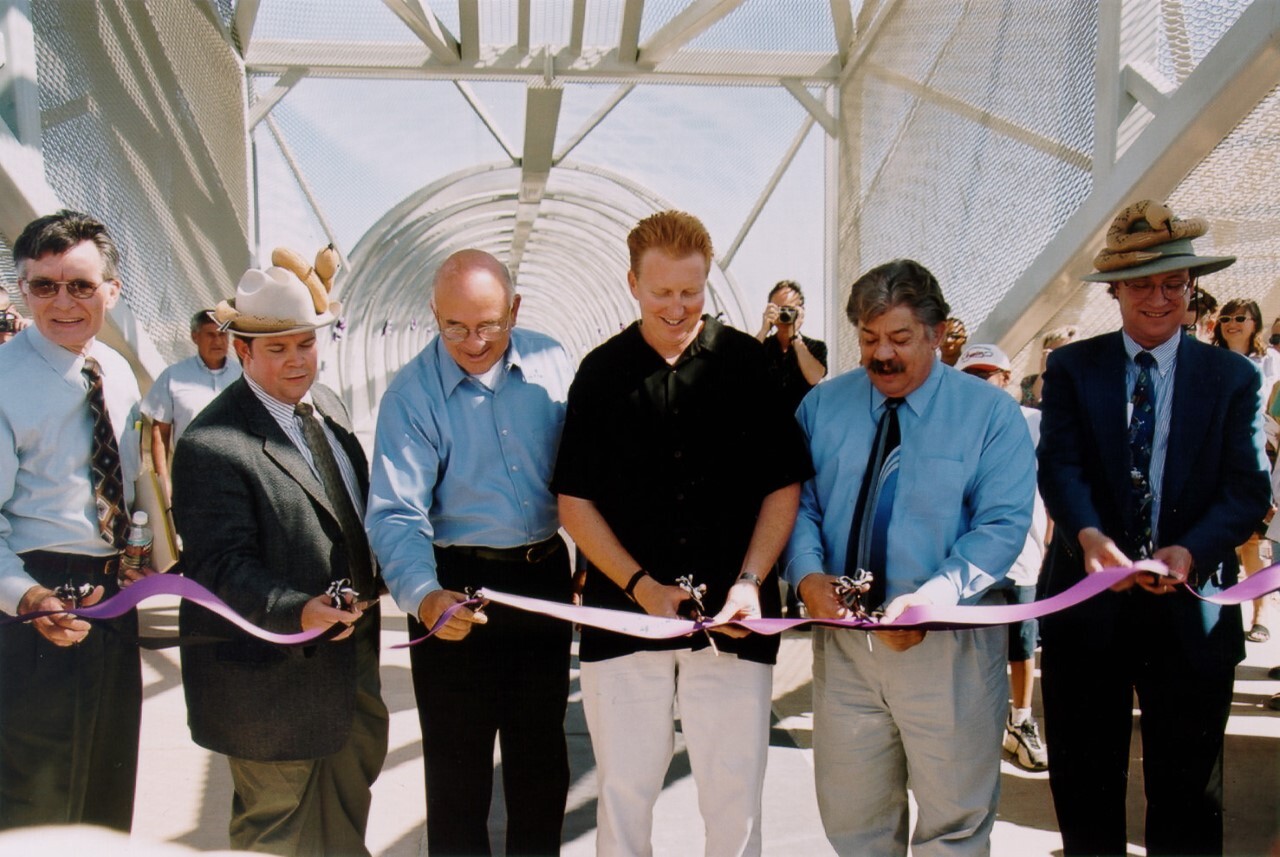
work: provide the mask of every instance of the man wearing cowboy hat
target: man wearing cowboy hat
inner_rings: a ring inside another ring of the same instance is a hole
[[[1143,572],[1113,590],[1042,620],[1042,668],[1051,783],[1065,854],[1122,854],[1126,851],[1125,804],[1134,692],[1140,709],[1146,800],[1146,845],[1148,854],[1221,854],[1223,737],[1232,695],[1234,667],[1244,655],[1240,610],[1199,601],[1237,581],[1236,549],[1269,507],[1270,488],[1262,442],[1258,372],[1240,356],[1181,335],[1181,323],[1198,277],[1228,267],[1235,258],[1197,256],[1190,241],[1208,230],[1203,220],[1179,220],[1167,207],[1147,199],[1118,214],[1088,282],[1104,282],[1119,305],[1123,330],[1063,346],[1050,356],[1045,374],[1038,483],[1055,528],[1038,587],[1041,599],[1062,592],[1089,573],[1149,557],[1167,565],[1168,576]]]
[[[185,574],[205,585],[247,619],[269,630],[286,633],[346,626],[329,640],[301,648],[282,648],[254,639],[200,608],[183,603],[179,617],[182,634],[223,640],[184,649],[181,667],[194,742],[228,757],[235,791],[230,829],[232,848],[284,854],[363,854],[371,785],[381,768],[387,749],[388,712],[380,697],[375,569],[359,515],[367,494],[367,462],[336,394],[314,383],[318,365],[316,329],[332,323],[340,309],[318,285],[307,286],[291,269],[248,269],[238,285],[235,299],[220,303],[213,315],[232,332],[244,374],[200,413],[178,442],[173,463],[174,519],[184,541]],[[347,581],[357,593],[328,593],[336,581]]]

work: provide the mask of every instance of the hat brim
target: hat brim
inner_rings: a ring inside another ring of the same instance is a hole
[[[266,317],[242,313],[235,309],[235,298],[220,302],[210,315],[223,329],[235,335],[252,338],[288,335],[318,329],[333,324],[341,314],[342,306],[340,302],[330,302],[328,310],[309,322],[300,322],[296,319],[285,319]]]
[[[1183,269],[1187,269],[1195,276],[1201,276],[1219,271],[1237,262],[1237,257],[1233,256],[1213,257],[1189,255],[1167,255],[1149,262],[1127,268],[1103,272],[1096,272],[1081,278],[1088,282],[1111,283],[1140,278]]]

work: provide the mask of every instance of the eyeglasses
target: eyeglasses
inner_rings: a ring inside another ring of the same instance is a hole
[[[1218,321],[1220,323],[1234,322],[1238,324],[1242,324],[1251,319],[1251,316],[1247,315],[1237,315],[1233,316],[1219,316]]]
[[[49,299],[54,298],[65,284],[68,293],[74,298],[83,300],[91,298],[96,294],[102,283],[78,279],[67,281],[58,281],[45,278],[36,278],[29,280],[24,280],[28,293],[36,298]]]
[[[1169,299],[1176,299],[1182,297],[1192,285],[1191,280],[1161,284],[1164,296]],[[1147,282],[1125,282],[1124,285],[1137,297],[1144,298],[1152,294],[1155,284]]]
[[[481,340],[488,342],[493,342],[501,338],[504,333],[510,329],[511,325],[510,320],[502,322],[489,322],[478,325],[474,330]],[[459,324],[443,326],[440,331],[442,336],[447,340],[453,342],[461,342],[467,340],[472,334],[472,328]]]
[[[1004,373],[1007,370],[978,368],[966,368],[964,372],[983,380],[988,380],[994,376]]]

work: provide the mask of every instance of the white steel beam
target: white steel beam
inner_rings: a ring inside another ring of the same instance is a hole
[[[247,56],[249,51],[259,7],[259,0],[237,0],[234,12],[233,27],[236,38],[242,56]]]
[[[566,142],[560,151],[556,152],[553,156],[553,163],[558,164],[621,102],[635,87],[635,83],[629,83],[618,88],[583,124]]]
[[[496,120],[490,113],[473,90],[465,81],[457,80],[454,84],[466,101],[508,156],[514,162],[518,162],[519,158],[510,143],[506,138]]]
[[[293,175],[326,236],[327,240],[336,250],[342,267],[350,270],[349,262],[339,243],[336,232],[319,202],[297,160],[274,119],[268,115],[264,120],[279,148],[281,154]]]
[[[247,73],[278,75],[293,67],[306,67],[310,78],[336,78],[456,80],[494,80],[536,82],[545,75],[544,52],[522,53],[513,48],[487,48],[482,56],[451,65],[438,61],[422,44],[358,45],[336,41],[301,41],[257,39],[245,60]],[[838,60],[832,53],[707,50],[684,50],[658,68],[650,71],[622,61],[613,51],[589,50],[577,55],[566,50],[554,55],[554,78],[564,81],[602,82],[688,83],[714,85],[777,86],[779,79],[792,78],[811,85],[832,83],[842,75]]]
[[[513,275],[517,273],[539,209],[553,163],[553,149],[564,90],[559,87],[538,86],[528,88],[526,99],[526,115],[524,145],[521,162],[522,170],[515,226],[511,244],[510,257]]]
[[[756,201],[735,238],[728,249],[720,258],[721,267],[728,268],[743,242],[753,227],[759,215],[771,197],[799,151],[815,122],[814,116],[807,116],[759,197]]]
[[[626,0],[620,18],[619,39],[617,53],[617,60],[620,64],[630,66],[634,65],[638,56],[640,30],[643,16],[644,0]]]
[[[458,0],[460,35],[460,56],[463,61],[474,61],[480,56],[480,18],[478,4],[478,0]]]
[[[247,122],[250,131],[266,117],[271,111],[306,74],[306,70],[302,68],[292,68],[279,77],[272,87],[253,102],[249,107]]]
[[[956,97],[931,88],[905,75],[874,63],[866,63],[866,72],[908,92],[921,101],[927,101],[994,131],[1086,171],[1092,168],[1091,159],[1087,153],[1074,149],[1060,141],[1045,136]]]
[[[1115,165],[1105,182],[1096,182],[1090,194],[973,335],[1014,350],[1026,342],[1077,292],[1114,213],[1125,203],[1138,198],[1163,199],[1244,119],[1280,80],[1280,3],[1262,2],[1250,5],[1202,60]]]
[[[586,0],[573,0],[569,42],[567,52],[572,55],[581,54],[585,27],[586,7]]]
[[[829,5],[831,12],[833,29],[837,46],[837,54],[842,63],[847,59],[854,37],[854,24],[849,0],[830,0]]]
[[[428,8],[424,8],[418,0],[383,0],[384,4],[399,17],[402,21],[439,61],[446,64],[456,64],[460,59],[459,42]]]
[[[637,64],[650,67],[660,64],[672,56],[692,40],[740,6],[743,0],[695,0],[675,15],[643,44],[638,49]]]
[[[516,49],[524,53],[528,53],[530,49],[531,15],[530,0],[518,0],[517,9],[517,36]]]
[[[782,80],[781,84],[805,109],[814,119],[820,123],[828,136],[833,138],[837,136],[839,130],[835,118],[827,109],[825,103],[814,97],[801,82],[794,80]]]

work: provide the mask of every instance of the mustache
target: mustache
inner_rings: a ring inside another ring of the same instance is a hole
[[[892,360],[882,361],[873,359],[866,366],[868,373],[884,375],[901,373],[905,371],[905,366],[900,360]]]

